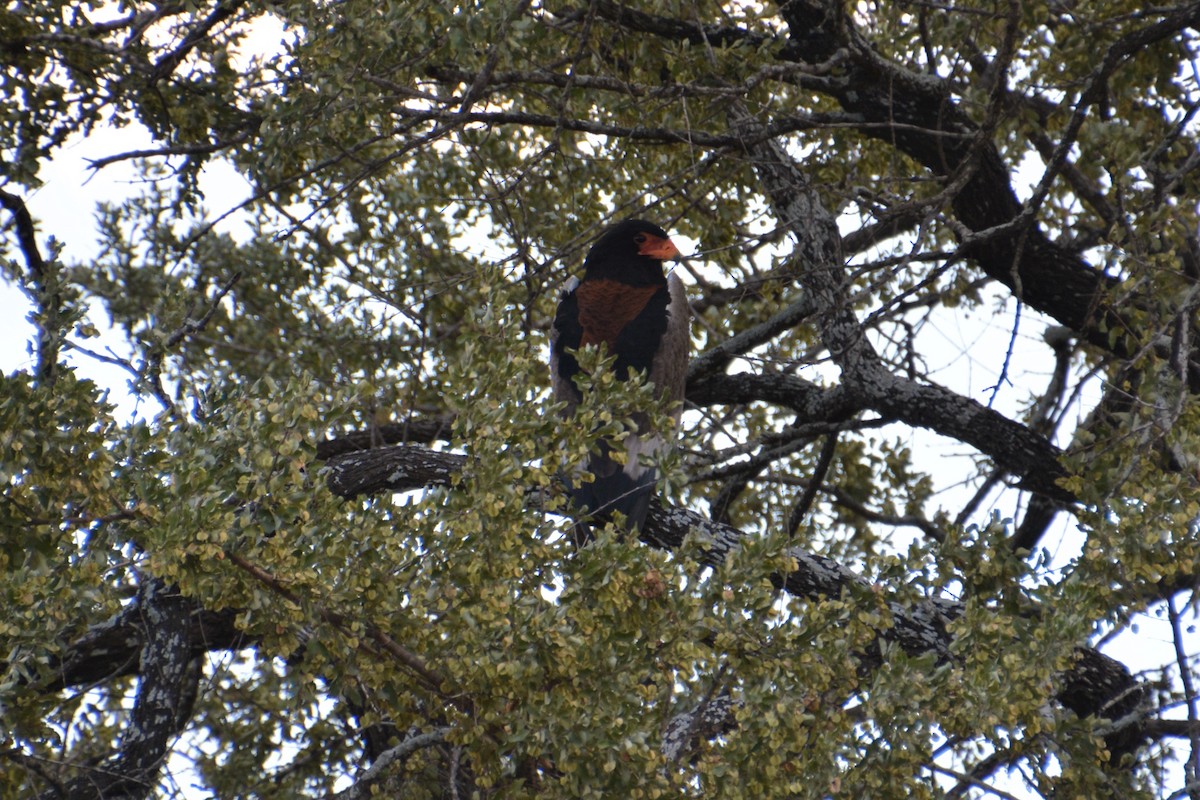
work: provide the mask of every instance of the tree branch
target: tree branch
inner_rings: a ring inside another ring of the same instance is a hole
[[[176,48],[166,53],[155,62],[150,78],[152,84],[161,81],[173,72],[196,46],[206,38],[213,28],[230,18],[243,3],[243,0],[220,0],[211,13],[191,30],[187,34]]]
[[[217,291],[204,314],[197,319],[189,317],[160,344],[152,350],[145,358],[139,369],[140,379],[149,382],[151,390],[160,403],[176,417],[180,417],[178,410],[167,392],[162,380],[162,371],[163,361],[167,353],[186,337],[203,330],[214,315],[221,302],[243,275],[239,270]]]
[[[37,323],[37,377],[41,384],[52,384],[57,371],[59,352],[63,339],[63,300],[58,283],[59,279],[57,264],[45,261],[37,242],[36,227],[32,217],[23,199],[0,188],[0,204],[13,215],[17,241],[28,268],[33,291],[29,294],[39,309]]]
[[[147,797],[153,789],[173,738],[190,717],[190,706],[195,694],[200,672],[194,665],[186,628],[193,603],[157,579],[146,579],[139,590],[135,616],[143,638],[138,669],[139,683],[132,711],[117,754],[102,765],[82,767],[84,773],[68,783],[61,794],[74,800]],[[61,795],[57,788],[41,795],[48,800]]]
[[[1122,664],[1090,648],[1077,648],[1075,665],[1060,676],[1057,699],[1079,715],[1131,720],[1109,731],[1109,744],[1115,754],[1133,752],[1147,737],[1165,735],[1143,711],[1144,689]],[[434,486],[448,486],[468,462],[465,456],[410,445],[384,447],[336,456],[327,464],[330,489],[345,498],[374,493],[399,492]],[[141,672],[149,662],[137,658],[138,651],[148,652],[148,633],[135,606],[95,629],[69,647],[58,668],[58,677],[43,687],[45,691]],[[652,504],[641,538],[647,545],[672,551],[690,534],[706,544],[699,558],[705,565],[720,566],[741,546],[747,535],[732,526],[713,521],[687,509],[656,504]],[[950,659],[952,637],[945,626],[962,612],[960,603],[934,598],[912,607],[890,602],[891,626],[878,632],[882,638],[896,643],[911,654],[934,652],[940,660]],[[827,557],[794,547],[787,550],[795,568],[770,578],[790,594],[816,601],[861,593],[874,597],[875,589],[849,568]],[[188,659],[202,652],[240,648],[254,644],[235,629],[236,609],[217,612],[193,609],[184,614],[182,644],[172,643],[172,649]],[[864,668],[874,668],[881,662],[878,649],[862,654]],[[387,651],[388,643],[371,631],[376,646]],[[262,579],[269,584],[273,576],[264,575]]]
[[[357,779],[350,787],[331,796],[330,800],[362,800],[373,796],[371,787],[380,781],[384,773],[395,761],[404,759],[418,750],[433,746],[444,742],[446,734],[450,731],[450,727],[439,727],[427,732],[411,734],[398,744],[382,753]]]
[[[317,459],[328,460],[335,456],[380,446],[406,443],[427,444],[437,440],[446,441],[453,425],[454,415],[447,413],[432,416],[416,418],[397,423],[390,423],[376,426],[369,430],[350,433],[320,442],[316,446]]]
[[[54,677],[40,686],[42,692],[57,692],[69,686],[86,685],[138,673],[140,652],[144,644],[144,631],[139,622],[139,610],[136,603],[128,606],[112,618],[92,627],[67,647],[59,658],[49,666]],[[237,610],[227,609],[214,611],[195,607],[189,615],[187,633],[190,654],[194,657],[210,651],[235,650],[252,645],[253,641],[238,630],[235,624]]]
[[[1139,713],[1136,723],[1111,732],[1109,744],[1115,755],[1131,752],[1145,739],[1143,706],[1146,692],[1123,665],[1091,648],[1076,648],[1077,664],[1061,675],[1057,696],[1062,704],[1081,716],[1121,717]],[[328,465],[330,490],[346,498],[368,493],[409,491],[427,486],[447,486],[468,461],[465,456],[413,446],[385,447],[338,457]],[[689,534],[706,543],[699,560],[709,566],[721,566],[740,547],[746,535],[734,527],[707,519],[689,509],[652,504],[640,538],[644,543],[660,549],[675,550]],[[962,605],[935,597],[911,609],[891,602],[892,627],[880,631],[880,637],[898,644],[909,654],[935,653],[941,661],[950,658],[951,637],[945,625],[961,614]],[[774,575],[770,578],[791,594],[816,601],[861,592],[872,595],[872,587],[849,568],[832,559],[794,547],[787,550],[795,569],[784,575]],[[875,663],[863,663],[866,668],[878,667],[878,656],[863,655],[864,659],[876,658]]]
[[[980,128],[953,99],[952,86],[936,76],[915,73],[884,59],[862,43],[850,20],[829,0],[793,0],[780,6],[791,37],[778,50],[778,58],[813,65],[824,63],[838,52],[849,52],[840,81],[812,82],[811,88],[829,95],[861,122],[854,127],[912,157],[936,175],[947,178],[961,174],[964,180],[950,198],[956,215],[974,234],[987,234],[962,251],[993,278],[1006,286],[1028,305],[1070,327],[1093,346],[1128,358],[1141,344],[1110,336],[1110,331],[1133,332],[1142,327],[1129,322],[1110,297],[1120,282],[1088,264],[1080,256],[1047,238],[1018,199],[1007,168],[994,145],[979,136]],[[693,22],[649,14],[607,0],[596,5],[600,16],[629,30],[696,44],[717,36],[725,44],[779,42],[740,28],[724,27],[719,31]],[[1136,52],[1187,27],[1200,26],[1200,2],[1164,11],[1162,19],[1124,36],[1107,49],[1088,86],[1099,87]],[[1200,389],[1200,367],[1193,367],[1193,391]],[[1091,95],[1080,98],[1079,114],[1096,99]]]
[[[695,382],[726,367],[733,359],[772,339],[781,333],[794,327],[815,313],[817,309],[812,297],[803,292],[799,298],[767,320],[725,340],[696,357],[689,364],[687,378],[689,383]]]

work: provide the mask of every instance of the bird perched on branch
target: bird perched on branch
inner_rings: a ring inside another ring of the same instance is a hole
[[[618,380],[627,380],[631,370],[642,372],[663,398],[682,402],[689,347],[689,309],[681,280],[664,272],[664,261],[680,257],[680,252],[663,229],[644,220],[630,219],[613,225],[596,240],[585,259],[583,280],[571,279],[562,294],[552,329],[551,367],[554,398],[566,402],[566,415],[571,415],[583,397],[574,379],[581,371],[574,351],[589,345],[606,345],[608,354],[616,357],[612,367]],[[571,495],[576,509],[599,519],[620,511],[625,517],[627,530],[640,529],[644,524],[656,477],[656,469],[640,460],[643,455],[652,457],[670,446],[661,433],[651,428],[648,414],[633,414],[636,427],[619,443],[602,440],[589,458],[587,469],[595,478],[589,483],[572,477]],[[576,539],[581,545],[590,539],[590,529],[582,522],[576,526]],[[624,464],[612,455],[618,446],[625,451]],[[677,404],[673,412],[677,421],[681,409]]]

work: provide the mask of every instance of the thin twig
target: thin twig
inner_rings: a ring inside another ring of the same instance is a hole
[[[154,395],[168,412],[177,419],[182,419],[175,404],[169,396],[162,382],[161,374],[163,361],[167,353],[186,337],[203,330],[211,319],[223,299],[240,279],[243,274],[239,271],[232,276],[215,295],[204,315],[198,319],[187,319],[165,339],[162,345],[155,348],[145,357],[138,371],[140,376],[139,380],[148,382]]]
[[[1011,361],[1019,331],[1023,304],[1018,296],[1013,325],[1011,330],[1006,352],[996,383],[991,387],[986,407],[991,408],[1001,388],[1005,385],[1011,385],[1011,381],[1008,376]]]
[[[1190,786],[1200,788],[1200,720],[1200,710],[1198,706],[1200,699],[1197,695],[1184,645],[1184,635],[1181,623],[1181,616],[1175,605],[1175,595],[1167,598],[1166,606],[1173,634],[1173,646],[1187,709],[1187,720],[1189,724],[1188,737],[1191,744],[1191,753],[1184,765],[1185,779]],[[1189,791],[1189,797],[1194,800],[1200,796],[1196,791]]]
[[[825,441],[812,474],[799,500],[789,516],[787,527],[787,535],[789,539],[794,538],[800,524],[808,512],[817,495],[835,456],[838,435],[836,431],[826,435]]]

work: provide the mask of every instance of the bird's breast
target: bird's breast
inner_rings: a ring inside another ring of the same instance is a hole
[[[581,282],[576,291],[579,321],[582,329],[581,346],[594,345],[602,342],[613,348],[619,335],[645,308],[650,300],[662,287],[653,285],[635,286],[616,281],[600,279]]]

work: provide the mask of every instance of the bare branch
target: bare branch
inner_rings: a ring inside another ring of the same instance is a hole
[[[220,0],[212,12],[186,35],[177,47],[163,55],[156,61],[150,76],[151,83],[156,83],[167,77],[179,66],[192,50],[204,40],[215,27],[232,17],[239,7],[243,5],[244,0]]]
[[[190,698],[194,700],[199,671],[194,668],[187,632],[191,602],[156,579],[146,579],[139,592],[136,615],[143,637],[138,673],[139,684],[130,719],[123,734],[117,755],[100,765],[80,767],[85,773],[69,782],[63,794],[53,788],[41,796],[47,800],[61,796],[82,800],[112,798],[141,798],[149,796],[155,785],[171,741],[180,728],[190,717]]]
[[[139,369],[140,380],[148,382],[154,395],[170,414],[178,419],[182,418],[174,403],[162,382],[162,367],[165,356],[169,352],[186,337],[201,331],[206,327],[222,301],[241,277],[242,273],[238,271],[221,287],[213,298],[204,314],[199,319],[187,319],[158,346],[147,355]]]
[[[804,518],[808,513],[819,492],[834,458],[838,438],[836,432],[830,432],[826,437],[817,461],[800,497],[795,505],[789,513],[786,528],[789,538],[794,538]]]
[[[398,744],[382,753],[347,789],[330,796],[330,800],[360,800],[373,796],[371,787],[383,780],[385,771],[396,761],[405,759],[416,751],[442,743],[450,729],[447,725],[423,733],[413,732]]]
[[[185,155],[208,155],[239,146],[251,140],[257,131],[257,125],[248,125],[230,138],[203,142],[185,143],[154,148],[134,150],[94,159],[88,159],[89,167],[94,171],[98,171],[112,164],[130,160]]]
[[[1165,602],[1172,630],[1173,645],[1185,702],[1187,709],[1188,733],[1191,749],[1190,757],[1184,763],[1185,778],[1189,784],[1200,784],[1200,697],[1197,693],[1193,675],[1193,665],[1189,663],[1189,657],[1185,649],[1185,639],[1181,621],[1181,615],[1176,606],[1176,598],[1172,596]]]
[[[772,339],[781,333],[794,327],[815,313],[816,305],[809,294],[803,292],[800,297],[769,319],[723,341],[691,361],[688,368],[688,382],[697,381],[726,367],[731,360]]]
[[[13,215],[18,245],[24,257],[33,289],[30,296],[40,310],[36,323],[38,331],[37,344],[37,377],[42,384],[53,384],[57,372],[59,353],[63,338],[63,300],[59,286],[59,274],[56,262],[46,262],[37,243],[36,227],[32,217],[22,198],[0,188],[0,204]]]

